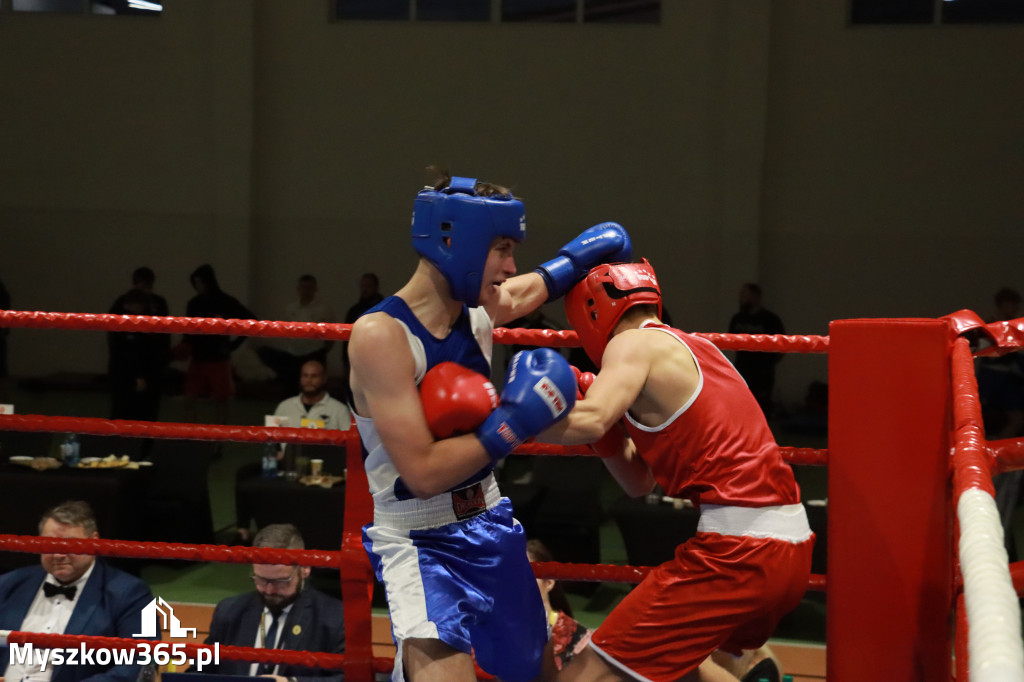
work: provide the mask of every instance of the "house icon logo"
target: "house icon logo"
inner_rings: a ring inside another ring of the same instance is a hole
[[[196,628],[185,628],[181,627],[179,619],[174,615],[172,607],[160,597],[156,597],[147,604],[141,611],[141,632],[131,636],[136,637],[154,638],[158,636],[157,627],[157,615],[162,616],[162,630],[166,630],[171,637],[196,637]]]

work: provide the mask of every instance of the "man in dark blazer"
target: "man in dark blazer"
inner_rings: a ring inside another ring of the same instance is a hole
[[[142,609],[154,599],[151,591],[142,580],[116,569],[89,555],[45,554],[41,555],[41,565],[20,568],[0,576],[0,629],[36,632],[131,638],[141,631]],[[136,682],[141,665],[67,664],[42,668],[37,664],[11,664],[9,647],[0,647],[0,678],[8,682],[78,682],[83,680],[111,682]],[[94,513],[86,502],[72,501],[63,503],[46,512],[40,522],[39,535],[44,537],[99,538]]]
[[[306,585],[311,568],[286,565],[253,564],[252,578],[256,591],[222,600],[215,608],[206,643],[332,653],[345,653],[342,602]],[[279,682],[339,682],[344,678],[340,671],[285,665],[278,666],[237,661],[222,660],[219,665],[204,667],[203,672],[224,674],[272,676]],[[254,537],[253,546],[286,549],[304,549],[304,542],[298,529],[290,524],[274,524],[264,528]]]

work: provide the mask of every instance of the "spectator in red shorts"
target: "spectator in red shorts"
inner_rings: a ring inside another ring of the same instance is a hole
[[[234,396],[235,390],[230,359],[231,353],[245,341],[245,337],[232,337],[225,335],[186,334],[183,341],[189,360],[184,389],[184,408],[186,420],[196,422],[196,399],[209,397],[215,402],[215,423],[227,423],[228,401]],[[191,284],[197,293],[187,304],[186,313],[188,317],[235,319],[256,319],[255,315],[235,298],[221,290],[212,266],[204,263],[191,274]]]

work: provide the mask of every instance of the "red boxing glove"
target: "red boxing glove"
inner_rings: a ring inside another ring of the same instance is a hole
[[[443,362],[430,369],[425,375],[420,385],[420,395],[427,424],[435,438],[441,439],[472,432],[479,427],[499,404],[497,390],[485,376],[453,362]]]
[[[583,372],[575,366],[570,366],[577,380],[578,387],[577,392],[577,398],[582,399],[593,383],[596,377],[592,372]]]

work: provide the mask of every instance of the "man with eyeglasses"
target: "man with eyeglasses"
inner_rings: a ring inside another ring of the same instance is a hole
[[[215,608],[206,642],[227,645],[334,653],[345,653],[342,602],[307,585],[311,568],[280,564],[253,564],[251,578],[256,591],[222,600]],[[235,675],[272,677],[278,682],[301,682],[315,679],[319,682],[340,682],[343,678],[342,672],[316,668],[222,660],[219,665],[204,667],[203,672]],[[283,549],[304,549],[304,542],[298,529],[292,524],[275,524],[264,527],[254,538],[253,546]]]

